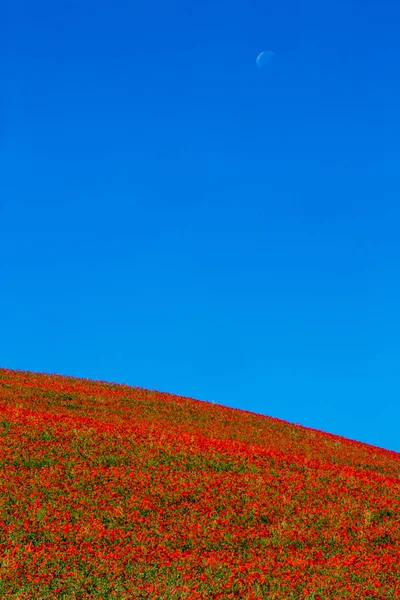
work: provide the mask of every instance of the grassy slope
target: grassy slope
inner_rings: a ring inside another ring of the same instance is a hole
[[[400,454],[275,419],[186,398],[125,386],[72,378],[0,369],[0,598],[115,598],[194,599],[198,598],[283,599],[400,599]]]

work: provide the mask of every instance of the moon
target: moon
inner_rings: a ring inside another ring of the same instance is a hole
[[[261,68],[268,64],[270,64],[275,56],[275,53],[272,51],[263,51],[257,56],[256,61],[257,68]]]

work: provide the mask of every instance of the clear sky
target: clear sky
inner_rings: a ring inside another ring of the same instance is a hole
[[[265,414],[400,452],[400,169],[400,3],[396,0],[332,1],[184,0],[95,0],[6,0],[6,13],[0,18],[0,366],[113,381],[179,394]],[[276,53],[272,61],[260,69],[255,57],[264,49]]]

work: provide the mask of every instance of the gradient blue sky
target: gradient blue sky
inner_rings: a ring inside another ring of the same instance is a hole
[[[400,116],[400,2],[387,0],[355,2],[229,0],[175,1],[10,0],[1,21],[0,180],[0,365],[9,368],[63,374],[126,383],[254,411],[400,452],[400,235]],[[277,53],[272,64],[258,70],[254,59],[262,49]]]

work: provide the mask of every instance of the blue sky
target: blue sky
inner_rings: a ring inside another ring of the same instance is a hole
[[[57,373],[130,384],[246,409],[400,452],[398,429],[400,417],[400,277],[399,196],[400,4],[394,1],[345,2],[232,0],[128,2],[9,0],[6,18],[1,20],[0,190],[0,365],[8,368]],[[263,49],[276,52],[272,63],[257,70],[255,58]]]

